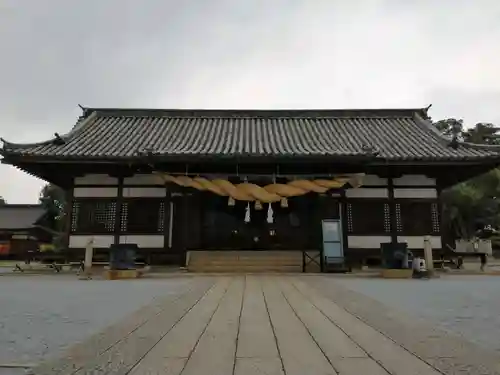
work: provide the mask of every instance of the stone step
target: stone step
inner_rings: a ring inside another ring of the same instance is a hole
[[[195,254],[191,253],[190,256],[192,258],[200,258],[221,259],[225,260],[232,259],[261,259],[265,258],[266,259],[302,259],[302,254],[264,254],[246,255],[236,256],[238,255],[230,256],[223,256],[207,254],[206,253],[200,254]]]
[[[219,265],[217,266],[208,266],[190,267],[190,271],[195,272],[203,272],[208,273],[212,272],[229,273],[260,273],[265,272],[288,273],[293,273],[302,272],[302,266],[297,265],[277,266],[259,266],[246,265],[232,266]]]
[[[223,264],[219,263],[221,264],[200,264],[190,265],[188,270],[192,270],[196,268],[200,268],[221,267],[231,268],[246,267],[260,268],[271,267],[277,268],[282,267],[302,267],[302,264],[297,263],[293,264],[238,264]]]
[[[192,251],[189,255],[188,269],[193,272],[302,272],[302,252],[296,251]]]
[[[220,258],[200,257],[190,257],[190,263],[199,262],[302,262],[302,257],[298,258],[292,258],[288,257],[280,258],[270,258],[266,257],[256,258],[258,257],[252,258],[232,258],[224,259]]]
[[[258,252],[254,254],[234,254],[230,255],[212,254],[204,252],[202,253],[195,252],[191,252],[190,255],[194,257],[196,256],[201,257],[206,257],[222,259],[236,259],[259,258],[263,257],[270,258],[281,258],[285,257],[298,258],[302,258],[302,253],[290,253],[290,252],[278,254],[273,253],[267,254]]]
[[[199,258],[197,259],[190,259],[190,264],[221,263],[227,264],[228,263],[254,263],[263,264],[272,263],[277,264],[298,263],[302,263],[302,259],[273,259],[263,258],[257,259],[259,258],[251,259],[226,259],[228,260],[221,259]]]
[[[268,264],[275,265],[289,265],[302,264],[302,260],[266,260],[268,259],[260,260],[229,260],[225,261],[223,260],[198,259],[198,260],[188,262],[191,265],[226,265],[224,264],[230,265],[247,264],[264,265]]]
[[[190,256],[209,256],[213,258],[239,258],[260,256],[275,257],[291,256],[292,257],[302,257],[302,251],[261,251],[255,250],[257,251],[190,251]]]

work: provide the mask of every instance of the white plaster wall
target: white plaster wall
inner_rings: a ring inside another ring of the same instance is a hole
[[[114,187],[77,187],[73,189],[73,197],[78,198],[113,198],[118,196],[118,188]]]
[[[362,185],[381,186],[387,186],[388,184],[388,179],[386,178],[380,178],[379,176],[375,175],[365,175],[363,178]]]
[[[424,247],[424,237],[426,236],[398,236],[397,238],[398,242],[405,242],[408,244],[408,248],[411,249],[423,249]],[[430,238],[431,246],[435,249],[441,249],[442,246],[441,241],[441,237],[439,236],[431,236]]]
[[[386,188],[356,188],[352,189],[347,189],[346,192],[346,197],[351,198],[388,198],[388,189]]]
[[[124,185],[157,185],[164,186],[165,184],[162,178],[156,174],[136,174],[136,175],[129,177],[124,178]]]
[[[437,198],[438,195],[436,189],[432,188],[413,188],[397,189],[398,188],[394,189],[394,197],[397,198]]]
[[[141,248],[164,248],[164,235],[122,235],[119,240],[121,244],[137,244]]]
[[[352,236],[348,236],[348,248],[370,248],[368,249],[380,248],[381,243],[391,242],[391,236],[356,236],[350,235]]]
[[[70,235],[69,242],[69,248],[85,248],[88,242],[93,236],[94,242],[93,246],[97,248],[109,248],[114,242],[114,236],[110,235]]]
[[[80,177],[76,177],[74,180],[74,184],[77,185],[118,185],[118,178],[112,177],[108,175],[104,174],[90,174]]]
[[[155,197],[166,197],[166,188],[162,187],[123,187],[123,197],[146,197],[150,198]]]
[[[75,187],[72,195],[76,198],[80,198],[93,197],[98,198],[117,197],[118,193],[118,187]]]
[[[393,185],[396,186],[431,186],[435,186],[436,184],[436,180],[432,178],[430,178],[424,175],[404,175],[396,179],[395,177],[393,180]]]

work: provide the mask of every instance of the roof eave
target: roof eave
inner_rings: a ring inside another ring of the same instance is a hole
[[[58,144],[58,142],[64,142],[66,141],[83,127],[90,123],[96,116],[96,112],[91,112],[80,122],[75,125],[69,132],[63,135],[59,135],[58,133],[54,133],[55,135],[50,139],[44,141],[32,143],[16,143],[8,141],[5,139],[0,137],[0,140],[3,144],[1,149],[0,147],[0,155],[4,155],[9,154],[16,153],[16,150],[23,150],[28,149],[34,147],[42,146],[50,144]]]
[[[452,140],[442,134],[431,122],[431,121],[423,116],[422,113],[415,112],[414,116],[418,123],[420,124],[430,131],[436,136],[448,147],[452,147]],[[463,147],[468,149],[472,149],[480,151],[486,151],[498,153],[498,157],[500,157],[500,145],[478,144],[467,142],[463,142],[457,141],[455,146],[456,148]]]
[[[333,160],[345,162],[368,162],[374,160],[374,156],[365,154],[351,155],[303,155],[299,154],[281,155],[236,155],[232,154],[224,155],[211,155],[207,154],[189,155],[184,154],[176,155],[156,155],[151,157],[139,156],[114,157],[108,156],[75,156],[33,155],[26,155],[15,153],[4,154],[2,163],[15,165],[17,162],[34,163],[113,163],[146,163],[179,162],[205,162],[209,161],[224,162],[283,162],[287,161],[300,162],[320,161]]]
[[[34,163],[47,164],[51,163],[78,164],[150,164],[174,162],[179,163],[210,162],[257,163],[283,163],[292,162],[296,163],[319,162],[337,162],[349,164],[394,165],[437,165],[441,164],[446,165],[466,165],[490,163],[500,163],[500,154],[466,157],[454,157],[438,158],[434,157],[422,158],[388,158],[366,154],[350,155],[306,155],[294,154],[278,156],[274,155],[167,155],[114,157],[106,156],[74,156],[34,155],[26,155],[14,153],[7,153],[1,162],[15,166],[22,163]]]
[[[450,159],[452,158],[432,159],[392,159],[378,160],[369,164],[375,166],[383,165],[406,166],[410,165],[415,166],[424,166],[429,165],[440,166],[438,165],[447,166],[460,165],[464,166],[469,165],[476,165],[487,164],[500,165],[500,156],[493,157],[462,158]]]
[[[477,150],[494,152],[498,153],[500,157],[500,145],[483,144],[479,144],[468,142],[458,142],[458,145],[469,149],[473,149]]]

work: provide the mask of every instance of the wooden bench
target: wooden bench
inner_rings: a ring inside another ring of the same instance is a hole
[[[49,263],[46,264],[42,263],[23,263],[25,264],[16,263],[16,264],[13,270],[14,272],[18,271],[21,272],[29,271],[33,271],[52,270],[57,273],[61,271],[61,266],[60,268],[57,264]]]
[[[65,266],[71,269],[77,268],[77,272],[83,272],[85,267],[85,266],[83,261],[75,261],[77,262],[55,263],[20,263],[16,263],[13,270],[15,272],[23,272],[31,270],[52,270],[57,273],[61,272]],[[92,265],[97,266],[109,267],[109,262],[93,262]],[[136,262],[135,265],[144,268],[148,265],[144,262]]]
[[[452,259],[441,259],[437,260],[433,260],[434,268],[439,268],[443,269],[445,266],[449,266],[451,268],[458,268],[457,262],[456,262]]]
[[[77,268],[77,271],[79,271],[83,270],[84,266],[84,265],[83,261],[75,261],[77,262],[58,263],[53,265],[59,268],[59,272],[60,271],[65,267],[69,267],[70,269],[71,270],[75,268]]]
[[[16,264],[13,270],[14,271],[24,272],[30,270],[43,270],[50,269],[58,273],[62,271],[64,267],[69,267],[70,269],[77,268],[79,270],[83,270],[83,260],[78,262],[56,263],[30,263],[32,262],[26,263],[16,263]]]

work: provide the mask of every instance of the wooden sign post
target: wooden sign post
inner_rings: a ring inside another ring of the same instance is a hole
[[[88,240],[85,251],[84,268],[83,277],[80,279],[92,279],[92,265],[94,238],[92,237]]]
[[[427,271],[428,271],[429,276],[432,276],[434,272],[434,266],[432,250],[431,237],[427,235],[427,236],[424,237],[424,257]]]

